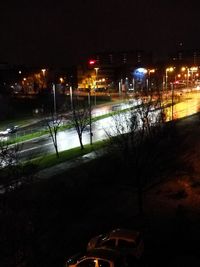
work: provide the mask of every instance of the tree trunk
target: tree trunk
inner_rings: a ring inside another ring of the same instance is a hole
[[[59,155],[57,141],[57,133],[55,133],[55,139],[54,146],[56,151],[56,155],[58,159],[59,157]]]
[[[59,158],[59,154],[58,150],[57,145],[55,146],[56,154],[57,158]]]
[[[82,135],[81,134],[77,135],[79,136],[79,140],[81,148],[82,151],[84,148],[82,141]]]

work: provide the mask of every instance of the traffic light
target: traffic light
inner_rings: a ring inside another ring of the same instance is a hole
[[[91,69],[89,70],[94,69],[95,66],[96,68],[97,60],[93,59],[89,59],[88,62],[87,67],[88,65],[88,69]]]
[[[96,60],[92,59],[90,59],[88,63],[89,63],[89,66],[94,66],[96,62]]]

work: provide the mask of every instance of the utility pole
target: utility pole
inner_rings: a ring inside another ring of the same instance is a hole
[[[96,87],[98,93],[98,72],[99,68],[97,67],[93,68],[95,69],[96,75]],[[95,92],[94,99],[95,100],[94,103],[96,107],[96,90]]]
[[[91,87],[89,86],[88,98],[89,110],[89,120],[90,134],[90,145],[92,145],[92,139],[93,135],[92,130],[92,121],[91,106]]]
[[[168,76],[168,68],[166,69],[165,78],[165,88],[167,92],[167,88]]]
[[[56,112],[57,114],[56,109],[56,94],[55,89],[55,85],[53,82],[53,89],[54,103],[54,114],[56,118]]]
[[[71,109],[73,109],[73,95],[72,86],[70,86],[70,99]]]
[[[174,85],[175,84],[171,83],[172,97],[172,103],[171,110],[172,108],[171,113],[171,119],[173,122],[174,116]]]

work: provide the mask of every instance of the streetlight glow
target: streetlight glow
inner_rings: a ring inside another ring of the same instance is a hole
[[[45,75],[46,69],[41,69],[41,70],[43,74],[44,75]]]
[[[165,85],[167,91],[167,86],[168,76],[168,72],[173,72],[174,71],[174,67],[168,67],[167,69],[166,67],[165,76]]]

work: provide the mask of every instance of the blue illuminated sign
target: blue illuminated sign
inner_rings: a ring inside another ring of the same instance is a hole
[[[139,79],[143,79],[146,73],[147,73],[147,69],[143,68],[138,68],[134,70],[133,75],[135,77]]]

